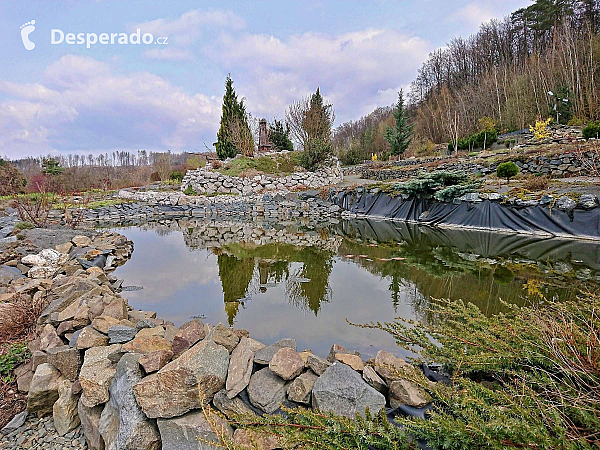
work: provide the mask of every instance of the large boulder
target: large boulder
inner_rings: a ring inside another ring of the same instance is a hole
[[[142,354],[147,354],[161,350],[172,350],[172,346],[170,342],[159,336],[135,336],[137,337],[123,345],[123,351]]]
[[[173,356],[173,351],[166,349],[162,349],[164,350],[159,350],[146,354],[141,357],[139,361],[142,366],[147,374],[155,372],[159,370],[163,367],[170,361]]]
[[[78,404],[78,415],[80,419],[83,433],[85,437],[89,449],[94,450],[105,450],[104,441],[100,433],[99,426],[100,419],[103,409],[103,405],[99,405],[91,408],[84,405],[80,397]]]
[[[269,346],[257,351],[254,358],[254,362],[261,365],[268,365],[275,353],[282,348],[289,347],[296,351],[296,343],[295,339],[282,339]]]
[[[226,421],[206,407],[205,410],[192,411],[182,416],[168,419],[158,419],[158,425],[164,449],[173,450],[217,450],[223,447],[217,444],[220,442],[219,436],[224,436],[233,437],[233,431],[230,425]],[[210,442],[215,442],[215,445],[211,445]]]
[[[300,374],[304,368],[304,362],[301,356],[293,349],[288,347],[285,347],[278,350],[274,355],[269,363],[269,368],[271,371],[285,380],[291,380]]]
[[[72,277],[62,286],[52,290],[58,297],[50,303],[42,313],[38,319],[38,323],[42,324],[46,322],[53,313],[58,313],[64,310],[68,306],[82,296],[88,294],[99,286],[88,280],[76,277]]]
[[[254,356],[257,351],[265,347],[262,343],[250,338],[243,337],[233,351],[231,356],[226,383],[227,395],[229,398],[233,398],[246,388],[250,380],[252,373]]]
[[[80,419],[77,411],[78,407],[78,402],[79,396],[74,394],[72,388],[73,383],[67,380],[61,380],[58,387],[59,397],[53,406],[53,421],[55,429],[60,436],[63,436],[80,425]]]
[[[124,343],[128,342],[134,339],[137,332],[136,328],[128,326],[122,325],[112,325],[108,330],[109,344],[113,344]]]
[[[275,374],[266,366],[252,375],[247,390],[250,401],[254,406],[269,414],[275,412],[285,400],[286,392],[287,382]]]
[[[47,358],[48,362],[58,369],[65,378],[70,381],[75,381],[79,372],[81,362],[80,359],[80,351],[67,345],[62,345],[64,346],[49,348],[47,351]]]
[[[116,371],[116,365],[113,357],[120,354],[122,348],[121,344],[114,344],[110,346],[89,348],[85,353],[84,362],[80,370],[79,381],[83,391],[82,400],[85,406],[90,407],[105,403],[109,400],[109,391],[110,383]]]
[[[337,415],[355,418],[357,413],[364,415],[367,406],[372,414],[378,413],[381,408],[385,407],[386,401],[384,396],[366,383],[359,374],[347,365],[339,363],[334,363],[316,381],[312,392],[313,408],[323,411],[330,411]]]
[[[226,380],[229,361],[229,352],[222,346],[218,345],[211,340],[205,339],[192,347],[175,360],[165,366],[157,372],[146,377],[134,386],[134,390],[137,401],[148,417],[155,418],[159,417],[168,418],[181,415],[192,409],[198,408],[204,403],[209,403],[215,393],[224,387]]]
[[[110,389],[110,399],[103,410],[99,423],[99,428],[105,443],[107,450],[121,450],[139,448],[157,450],[161,448],[161,439],[155,424],[147,418],[137,403],[133,391],[133,386],[142,379],[142,373],[139,363],[140,354],[126,354],[121,357],[116,367],[116,372],[111,382]]]
[[[27,401],[27,411],[37,413],[38,418],[52,413],[54,404],[59,396],[59,383],[64,379],[59,370],[50,364],[45,363],[39,365],[36,369],[30,385]]]

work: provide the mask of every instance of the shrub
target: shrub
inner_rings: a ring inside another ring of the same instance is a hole
[[[192,185],[188,185],[184,191],[182,192],[186,195],[194,196],[198,194],[197,193],[191,186]]]
[[[362,163],[364,161],[364,157],[363,153],[358,145],[353,145],[345,152],[340,153],[340,159],[343,165],[354,165]]]
[[[506,178],[508,183],[511,178],[515,176],[519,173],[519,168],[513,161],[509,161],[499,164],[497,168],[497,176],[501,178]]]
[[[592,122],[594,121],[590,122],[583,128],[582,133],[584,138],[588,140],[592,138],[600,139],[600,122]]]
[[[8,347],[6,353],[0,356],[0,378],[3,382],[8,383],[14,382],[13,373],[12,375],[14,369],[26,361],[31,356],[27,345],[23,343],[14,343]]]
[[[161,179],[159,174],[156,170],[155,172],[152,172],[150,176],[150,182],[157,182]]]
[[[523,188],[524,188],[530,191],[538,191],[547,190],[549,183],[549,178],[546,176],[529,176],[523,184]]]
[[[174,181],[181,182],[184,176],[183,172],[179,171],[173,171],[170,175],[170,180]]]
[[[467,186],[468,175],[463,172],[436,171],[431,173],[421,174],[416,178],[407,182],[395,184],[395,189],[402,192],[407,195],[412,196],[434,196],[438,191],[444,191],[441,195],[446,200],[452,191],[450,190],[445,191],[443,189],[450,186],[455,187],[459,185]],[[469,189],[474,189],[473,185],[468,185]],[[464,191],[458,195],[462,195]],[[456,190],[457,194],[460,191]]]
[[[214,170],[218,169],[222,167],[222,162],[219,160],[213,160],[211,163],[211,168]]]
[[[482,149],[492,144],[497,141],[498,135],[497,131],[494,129],[490,130],[486,130],[458,139],[457,144],[457,150],[465,150]],[[451,141],[448,145],[448,150],[454,150],[454,141]]]
[[[15,166],[0,158],[0,196],[10,195],[23,192],[24,188],[27,183],[25,178]]]
[[[548,138],[550,134],[549,126],[553,119],[551,118],[546,119],[545,121],[538,118],[534,126],[530,126],[530,131],[534,133],[534,137],[538,140],[542,140]]]
[[[333,149],[332,142],[325,139],[313,139],[305,146],[300,159],[301,166],[310,171],[316,170],[320,165],[324,163],[328,156],[332,153]]]

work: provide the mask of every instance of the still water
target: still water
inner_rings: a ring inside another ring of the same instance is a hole
[[[115,275],[124,280],[124,285],[144,288],[122,292],[134,308],[157,311],[158,316],[179,325],[196,316],[213,325],[220,322],[249,330],[252,337],[266,344],[288,337],[296,338],[299,350],[307,348],[324,357],[334,342],[359,352],[367,359],[382,348],[402,355],[392,338],[384,332],[355,327],[346,322],[362,323],[390,321],[397,317],[432,321],[428,311],[429,304],[439,298],[461,299],[474,303],[488,315],[503,310],[502,300],[521,305],[549,298],[568,300],[583,290],[597,289],[600,278],[600,244],[591,242],[572,241],[468,231],[421,228],[400,223],[357,220],[316,227],[299,223],[273,224],[176,220],[166,222],[117,229],[135,243],[132,259],[116,270]]]

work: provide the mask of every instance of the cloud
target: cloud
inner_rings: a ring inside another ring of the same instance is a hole
[[[210,57],[229,69],[238,87],[238,94],[247,97],[249,108],[256,114],[268,116],[282,115],[286,105],[295,99],[312,92],[319,86],[327,99],[335,104],[339,122],[368,113],[375,107],[393,103],[398,87],[408,85],[416,73],[417,68],[431,50],[430,45],[422,39],[391,30],[370,28],[336,35],[311,32],[292,36],[285,40],[266,34],[222,34],[216,43],[205,50]]]
[[[108,149],[171,149],[176,150],[201,148],[203,140],[212,135],[218,124],[220,112],[220,100],[200,94],[189,94],[160,76],[145,72],[119,74],[110,64],[87,57],[66,55],[48,67],[41,76],[42,82],[34,84],[20,84],[0,80],[0,90],[8,95],[8,99],[0,103],[0,153],[14,158],[28,154],[41,154],[58,150],[96,152]]]
[[[490,8],[480,4],[479,2],[473,2],[466,5],[458,10],[448,18],[448,22],[458,22],[467,23],[471,26],[477,28],[483,23],[488,21],[496,17],[496,14]]]

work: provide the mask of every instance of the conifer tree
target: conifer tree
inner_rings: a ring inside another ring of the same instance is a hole
[[[404,107],[403,90],[400,90],[398,94],[398,100],[395,106],[393,113],[395,120],[395,124],[394,128],[388,126],[384,134],[384,135],[390,146],[392,155],[402,155],[408,147],[412,139],[412,125],[409,124],[406,112]]]
[[[274,119],[273,123],[269,125],[269,140],[276,150],[280,151],[284,150],[293,151],[293,144],[289,137],[289,126],[281,121]]]
[[[236,150],[235,145],[229,131],[231,122],[240,116],[242,110],[245,112],[245,107],[240,108],[230,74],[227,75],[225,86],[225,93],[223,98],[222,113],[219,130],[217,136],[216,150],[218,158],[222,160],[236,156]]]

